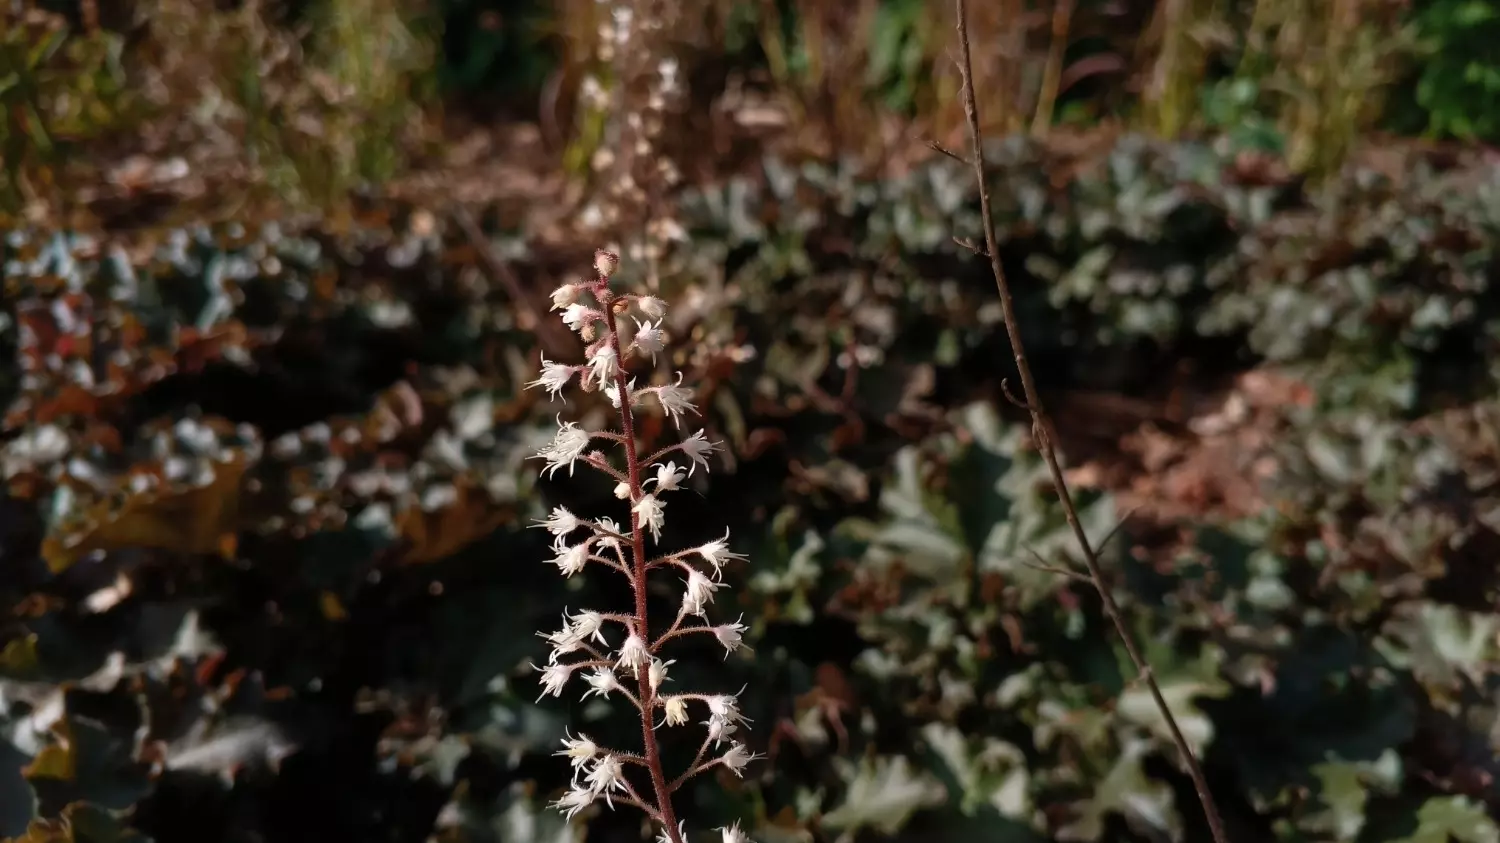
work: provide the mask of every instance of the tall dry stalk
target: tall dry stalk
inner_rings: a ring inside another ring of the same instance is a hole
[[[989,257],[1002,309],[1003,319],[1023,388],[1024,405],[1031,415],[1035,445],[1046,463],[1069,525],[1082,552],[1090,581],[1100,597],[1106,614],[1114,626],[1128,655],[1161,714],[1192,780],[1215,843],[1229,843],[1229,838],[1201,767],[1164,697],[1150,665],[1142,654],[1124,620],[1101,566],[1098,556],[1082,526],[1066,482],[1055,444],[1052,427],[1039,394],[1027,359],[1011,292],[1001,263],[985,172],[980,125],[974,91],[966,0],[956,0],[958,38],[960,47],[959,68],[963,83],[963,99],[969,130],[972,166],[978,183],[985,240],[985,253]]]

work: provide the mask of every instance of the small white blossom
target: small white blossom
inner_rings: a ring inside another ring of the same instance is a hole
[[[635,300],[636,305],[642,313],[650,319],[655,319],[659,320],[664,317],[666,310],[666,303],[655,296],[639,296]]]
[[[610,667],[596,667],[593,672],[585,676],[585,680],[591,689],[583,694],[584,698],[596,694],[602,698],[608,698],[609,693],[621,689],[616,675]]]
[[[717,626],[713,628],[713,633],[720,644],[726,651],[726,656],[742,646],[743,634],[747,628],[740,621]]]
[[[733,826],[727,827],[723,827],[719,829],[722,833],[722,843],[752,843],[745,832],[740,829],[738,821]]]
[[[597,382],[598,386],[603,387],[614,381],[618,368],[618,359],[613,347],[606,342],[598,346],[589,360],[588,365],[589,369],[585,377],[585,384]]]
[[[685,698],[677,696],[671,696],[664,699],[665,724],[669,726],[676,726],[688,722],[688,712]]]
[[[699,571],[695,569],[690,572],[686,581],[686,588],[682,603],[682,610],[686,613],[692,615],[705,615],[708,605],[713,599],[713,593],[720,585],[711,580]]]
[[[543,690],[542,694],[537,697],[538,701],[543,697],[549,695],[560,698],[563,689],[570,677],[573,669],[571,665],[552,663],[543,668],[534,668],[540,670],[543,674],[542,680]]]
[[[643,352],[650,355],[654,363],[656,353],[663,350],[665,338],[659,320],[654,323],[648,321],[635,320],[637,325],[637,331],[633,340],[633,346]]]
[[[703,544],[692,551],[698,553],[703,560],[713,566],[716,578],[722,575],[722,566],[729,561],[744,561],[747,557],[742,554],[734,553],[729,551],[727,542],[729,534],[727,530],[723,538]]]
[[[584,305],[575,303],[569,305],[563,310],[562,319],[567,326],[575,331],[581,331],[583,327],[597,318],[601,314]]]
[[[667,668],[672,664],[676,663],[676,660],[669,660],[664,662],[659,659],[653,658],[648,671],[648,684],[653,694],[659,689],[660,685],[668,679],[667,674]]]
[[[640,516],[646,528],[650,530],[654,541],[660,541],[660,531],[664,523],[664,505],[654,494],[646,493],[634,506],[631,510]]]
[[[591,639],[601,644],[605,643],[602,633],[604,618],[601,613],[589,610],[583,610],[568,618],[569,627],[576,639],[583,642]]]
[[[697,414],[697,406],[691,402],[693,391],[689,388],[679,386],[683,377],[682,372],[677,372],[678,382],[674,385],[665,385],[642,390],[654,394],[663,410],[676,426],[680,428],[681,416],[684,412]]]
[[[631,491],[629,483],[625,481],[619,481],[614,488],[613,493],[616,498],[622,500],[628,499],[631,495]]]
[[[707,456],[719,447],[716,443],[709,442],[702,430],[696,432],[678,447],[693,461],[693,465],[689,469],[690,476],[699,464],[707,471],[709,468]]]
[[[640,635],[632,632],[622,647],[617,657],[617,666],[638,676],[638,670],[647,663],[650,655],[644,641]]]
[[[611,381],[610,385],[606,386],[603,390],[615,409],[621,409],[621,398],[619,386],[617,381]],[[626,395],[632,401],[632,411],[636,402],[634,397],[636,380],[632,379],[628,385]]]
[[[597,796],[604,795],[612,808],[611,791],[627,789],[623,774],[623,761],[615,754],[605,753],[594,761],[593,765],[585,774],[584,778],[590,789]]]
[[[551,294],[551,310],[560,310],[575,304],[579,298],[580,285],[570,283],[557,287]]]
[[[596,529],[601,532],[597,542],[602,547],[610,547],[620,549],[620,541],[613,536],[621,534],[620,526],[611,518],[605,517],[598,519],[595,523]]]
[[[675,462],[669,461],[666,464],[657,464],[655,481],[657,493],[676,490],[683,479],[687,476],[684,470],[676,466]]]
[[[601,748],[585,734],[580,733],[577,739],[569,737],[566,734],[562,741],[564,748],[553,755],[568,757],[574,772],[574,784],[586,764],[593,760]]]
[[[543,355],[541,375],[538,379],[525,384],[526,388],[541,386],[545,387],[551,398],[556,399],[561,391],[565,388],[579,367],[557,363],[547,360]]]
[[[567,819],[571,820],[576,814],[596,801],[596,795],[589,790],[587,786],[575,783],[566,794],[554,802],[550,803],[550,807],[562,811]]]
[[[722,764],[737,775],[742,777],[744,767],[759,756],[750,752],[743,743],[733,742],[730,748],[721,758]]]
[[[735,724],[723,718],[711,716],[709,720],[705,722],[708,732],[708,739],[713,742],[716,746],[736,732],[738,728]]]
[[[672,836],[666,828],[662,828],[654,843],[673,843]],[[685,821],[679,821],[677,832],[678,839],[684,843],[688,843],[688,838],[685,829]]]
[[[560,535],[555,541],[552,548],[556,556],[548,562],[558,566],[559,570],[565,577],[569,577],[581,571],[587,564],[589,560],[589,546],[588,542],[573,546],[568,546]]]
[[[566,508],[559,506],[553,509],[549,518],[539,521],[535,526],[543,527],[555,536],[564,536],[578,529],[584,523]]]
[[[589,445],[590,435],[572,422],[560,423],[559,429],[552,442],[538,452],[535,457],[544,458],[548,464],[544,471],[550,476],[563,466],[567,466],[572,477],[575,460],[580,458]]]

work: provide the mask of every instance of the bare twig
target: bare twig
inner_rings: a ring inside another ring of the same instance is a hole
[[[971,163],[978,183],[986,248],[997,287],[1004,322],[1022,384],[1025,405],[1032,417],[1034,442],[1046,463],[1069,524],[1083,555],[1089,578],[1100,597],[1105,613],[1114,626],[1128,655],[1148,689],[1169,730],[1193,783],[1215,843],[1229,843],[1229,838],[1199,762],[1170,709],[1150,667],[1138,648],[1107,582],[1097,554],[1082,526],[1066,482],[1056,449],[1053,429],[1037,390],[1025,352],[1012,297],[1001,263],[985,172],[980,126],[973,79],[966,0],[956,0],[957,28],[960,52],[958,67],[962,77],[962,93],[972,149]]]
[[[449,209],[449,215],[458,225],[492,275],[500,282],[514,303],[517,325],[521,330],[535,333],[544,351],[556,357],[562,356],[570,346],[570,340],[555,321],[541,319],[534,301],[506,262],[500,258],[469,212],[456,204]]]

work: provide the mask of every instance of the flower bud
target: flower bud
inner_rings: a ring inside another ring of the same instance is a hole
[[[588,322],[581,327],[580,332],[581,337],[586,343],[591,343],[597,339],[597,330],[595,322]]]
[[[631,300],[621,297],[614,300],[611,305],[612,311],[616,314],[622,314],[629,310],[631,305]]]
[[[605,279],[610,278],[617,269],[620,261],[619,257],[614,253],[602,249],[595,252],[594,267],[601,277]]]

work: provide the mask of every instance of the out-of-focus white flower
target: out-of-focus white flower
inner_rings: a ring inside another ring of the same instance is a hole
[[[682,610],[686,613],[692,615],[702,615],[706,614],[708,604],[713,601],[713,594],[720,586],[700,572],[694,568],[689,574],[686,580],[686,588],[682,603]]]
[[[618,756],[606,752],[595,760],[592,766],[585,774],[584,778],[590,789],[597,796],[603,795],[612,807],[611,792],[615,790],[626,790],[626,783],[623,776],[623,762]]]
[[[548,361],[543,355],[541,375],[538,379],[525,384],[526,388],[541,386],[547,390],[551,398],[555,399],[571,380],[578,367]]]
[[[676,466],[674,462],[669,461],[665,463],[656,465],[656,476],[654,480],[657,493],[678,489],[680,483],[686,476],[686,471]]]
[[[635,298],[635,304],[643,314],[650,319],[662,319],[666,313],[667,305],[663,300],[654,296],[647,295]]]
[[[577,303],[580,292],[580,285],[570,283],[557,287],[551,294],[551,310],[560,310]]]
[[[555,536],[561,537],[578,529],[584,523],[566,508],[559,506],[553,509],[549,518],[539,521],[535,526],[543,527]]]
[[[631,510],[639,515],[644,525],[651,533],[654,541],[660,541],[660,531],[664,523],[664,505],[654,494],[646,492]]]
[[[537,452],[536,456],[545,459],[548,463],[544,471],[550,478],[560,467],[567,466],[572,477],[574,462],[580,458],[590,443],[590,435],[572,422],[560,423],[559,429],[552,442]]]
[[[582,304],[572,303],[565,308],[562,315],[562,322],[574,331],[582,331],[583,327],[590,323],[601,315],[598,312]]]

